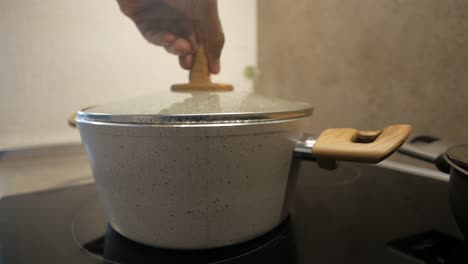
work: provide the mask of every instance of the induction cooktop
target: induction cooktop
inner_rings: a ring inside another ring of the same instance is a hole
[[[468,263],[466,256],[467,248],[455,224],[449,208],[447,183],[368,165],[343,164],[338,171],[330,172],[319,170],[314,163],[304,163],[301,167],[290,216],[279,226],[263,236],[241,244],[217,249],[183,251],[154,248],[131,241],[118,233],[107,222],[102,210],[93,184],[6,197],[0,200],[0,264],[21,263],[199,263]]]

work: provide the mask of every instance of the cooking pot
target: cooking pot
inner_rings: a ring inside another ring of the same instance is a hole
[[[468,238],[468,209],[466,205],[468,198],[468,144],[456,145],[432,136],[424,135],[419,135],[413,137],[401,147],[400,152],[407,155],[423,160],[428,161],[435,164],[440,171],[450,174],[449,179],[449,197],[452,213],[459,228],[465,238]]]
[[[466,204],[468,197],[468,145],[457,145],[449,148],[445,154],[445,158],[450,167],[450,184],[449,188],[451,209],[460,230],[466,239],[468,239],[468,210]]]
[[[206,59],[201,49],[197,53],[189,84],[175,85],[170,91],[110,104],[97,106],[78,112],[76,119],[95,179],[101,203],[109,222],[115,230],[129,239],[152,246],[176,249],[200,249],[220,247],[249,240],[266,233],[282,222],[288,216],[290,196],[294,187],[294,181],[290,174],[292,160],[315,158],[322,167],[332,169],[338,161],[346,161],[376,163],[391,155],[407,138],[412,128],[408,125],[393,125],[377,131],[359,131],[351,128],[329,129],[322,132],[317,139],[304,135],[303,126],[312,112],[312,107],[306,103],[267,97],[249,92],[230,91],[232,86],[211,83],[206,67]]]

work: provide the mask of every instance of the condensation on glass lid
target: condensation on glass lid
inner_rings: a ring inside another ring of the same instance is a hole
[[[129,123],[152,124],[190,122],[201,122],[205,123],[238,120],[242,121],[269,120],[280,120],[304,117],[310,115],[312,111],[312,107],[306,103],[293,101],[260,95],[252,92],[196,92],[190,93],[163,92],[139,97],[108,104],[94,107],[85,111],[79,112],[79,118],[86,120],[119,123]]]

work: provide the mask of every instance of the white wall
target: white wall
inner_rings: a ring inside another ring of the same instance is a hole
[[[172,83],[186,81],[188,73],[178,68],[177,59],[159,48],[146,43],[130,20],[121,14],[116,2],[112,0],[83,0],[79,1],[65,0],[16,0],[18,1],[0,1],[0,149],[21,146],[62,143],[79,141],[78,132],[66,126],[66,120],[69,115],[81,107],[149,93],[153,91],[169,89]],[[220,11],[226,35],[226,43],[222,60],[222,74],[216,78],[226,82],[230,82],[239,87],[250,85],[243,77],[244,66],[256,64],[256,0],[220,0]]]

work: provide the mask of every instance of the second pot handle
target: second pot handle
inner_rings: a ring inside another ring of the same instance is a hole
[[[373,131],[361,131],[351,128],[342,128],[328,129],[322,132],[313,146],[312,153],[318,161],[320,166],[326,168],[334,168],[336,161],[347,161],[367,163],[377,163],[388,157],[400,147],[408,137],[412,129],[410,125],[402,124],[404,125],[396,125],[388,126],[381,130]]]
[[[78,111],[74,113],[67,119],[67,121],[68,125],[75,128],[77,127],[76,120],[77,115],[78,117]],[[80,111],[84,111],[89,109],[97,105],[92,105],[94,106],[89,106],[81,109]]]

